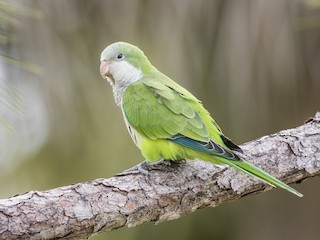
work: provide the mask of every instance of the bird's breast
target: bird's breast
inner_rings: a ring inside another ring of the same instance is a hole
[[[125,123],[127,127],[129,133],[133,141],[138,148],[141,149],[141,143],[143,139],[143,138],[140,133],[131,126],[126,118],[125,114],[124,113],[123,111],[123,115]]]

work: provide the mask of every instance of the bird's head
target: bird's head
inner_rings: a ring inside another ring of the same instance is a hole
[[[101,54],[101,58],[100,71],[102,77],[108,80],[112,87],[119,85],[126,86],[142,78],[145,69],[146,69],[151,65],[147,58],[141,50],[135,46],[124,42],[117,42],[112,44],[105,48]]]

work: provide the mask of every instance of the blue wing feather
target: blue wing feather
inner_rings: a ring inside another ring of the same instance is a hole
[[[227,149],[216,143],[211,140],[207,142],[203,142],[192,139],[184,136],[180,134],[175,134],[177,135],[172,136],[169,140],[175,143],[193,150],[205,153],[214,156],[222,157],[227,159],[229,160],[238,161],[242,161],[241,158],[230,150]]]

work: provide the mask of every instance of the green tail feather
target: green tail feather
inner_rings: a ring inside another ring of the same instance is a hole
[[[231,161],[223,158],[219,158],[220,161],[241,171],[253,177],[255,177],[264,182],[272,186],[273,187],[280,187],[294,194],[299,197],[303,197],[303,194],[302,194],[293,188],[276,178],[259,168],[244,160],[240,161]]]

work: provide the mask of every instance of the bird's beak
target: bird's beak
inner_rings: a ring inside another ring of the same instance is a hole
[[[109,64],[105,61],[101,61],[100,68],[100,73],[102,77],[103,78],[105,79],[107,77],[111,77],[111,74],[109,72]]]
[[[114,80],[112,75],[109,71],[109,63],[105,61],[101,61],[100,68],[100,73],[102,77],[103,78],[107,80],[110,84],[112,86],[114,86],[115,82],[115,80]]]

